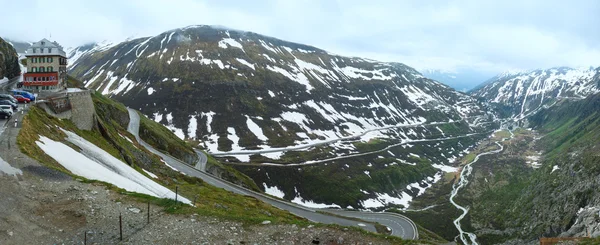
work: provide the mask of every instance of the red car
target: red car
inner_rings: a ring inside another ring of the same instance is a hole
[[[28,98],[24,97],[21,95],[13,95],[14,98],[20,103],[30,103],[31,100]]]

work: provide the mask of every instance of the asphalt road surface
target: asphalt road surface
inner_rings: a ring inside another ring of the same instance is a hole
[[[139,136],[139,115],[134,109],[128,109],[130,117],[130,121],[128,127],[128,131],[134,135],[140,144],[155,154],[161,157],[170,165],[185,174],[199,178],[211,185],[243,195],[251,196],[284,210],[314,222],[329,224],[336,224],[344,226],[351,226],[358,227],[372,232],[376,232],[375,226],[370,222],[376,222],[388,227],[394,236],[402,237],[404,239],[418,239],[418,234],[415,224],[409,219],[399,214],[389,213],[358,212],[352,211],[307,208],[287,201],[274,198],[267,195],[250,190],[220,179],[197,169],[157,150],[143,141]],[[206,156],[198,151],[199,156],[204,156],[204,164],[198,163],[195,167],[205,167],[206,161]],[[356,219],[364,220],[364,222],[354,220]],[[349,217],[353,219],[344,218],[339,216]],[[324,213],[328,211],[331,215]]]

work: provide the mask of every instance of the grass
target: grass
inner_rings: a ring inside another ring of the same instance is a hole
[[[181,204],[168,199],[163,199],[126,191],[110,184],[73,175],[52,158],[43,152],[35,143],[41,135],[65,143],[65,135],[60,128],[74,132],[108,152],[112,155],[125,162],[125,158],[133,158],[133,154],[124,158],[120,152],[112,143],[105,139],[97,129],[89,131],[78,130],[69,120],[62,120],[49,116],[40,107],[32,106],[23,121],[22,127],[17,138],[17,143],[22,152],[49,167],[59,170],[88,183],[103,183],[110,189],[137,199],[144,202],[148,201],[164,207],[166,212],[173,213],[196,213],[254,224],[267,220],[277,223],[307,224],[310,222],[251,197],[244,196],[211,186],[199,179],[191,177],[169,170],[162,164],[157,163],[154,167],[148,169],[159,176],[158,181],[173,191],[177,185],[180,194],[192,200],[197,196],[197,208]],[[127,149],[135,146],[121,137],[114,137],[122,139],[114,142],[119,143],[121,148]],[[113,132],[122,130],[115,124],[102,122],[109,131]],[[138,160],[128,163],[143,174],[139,166]],[[155,156],[153,161],[160,162]]]
[[[80,88],[84,87],[84,84],[79,80],[72,76],[67,74],[67,76],[66,83],[68,88]]]
[[[281,209],[274,207],[255,198],[236,194],[210,185],[200,179],[180,174],[167,168],[164,164],[160,164],[158,158],[154,155],[145,157],[155,164],[147,168],[158,176],[158,182],[171,190],[178,189],[180,195],[196,202],[193,206],[183,204],[170,199],[159,198],[143,194],[130,192],[119,188],[111,184],[74,175],[68,171],[39,148],[36,143],[40,135],[71,145],[65,141],[65,136],[61,129],[72,131],[92,142],[112,155],[126,162],[142,174],[140,159],[135,159],[135,154],[148,153],[143,151],[136,153],[128,150],[137,146],[120,136],[116,136],[117,132],[128,138],[133,138],[113,119],[106,121],[107,114],[98,110],[98,123],[99,127],[89,131],[78,130],[69,120],[62,120],[49,116],[40,107],[32,106],[29,112],[24,118],[22,127],[17,138],[17,142],[21,151],[45,165],[66,173],[75,178],[80,179],[85,183],[95,183],[104,185],[109,189],[124,195],[123,198],[129,198],[142,203],[150,202],[163,208],[166,213],[175,214],[196,214],[240,222],[246,225],[255,225],[267,220],[275,224],[296,224],[302,226],[313,225],[341,229],[341,226],[331,225],[315,224]],[[411,244],[412,242],[381,234],[374,234],[355,227],[349,227],[354,231],[359,231],[369,236],[382,239],[399,244]],[[213,164],[220,164],[211,156],[208,161]],[[96,98],[95,102],[100,104],[103,99]],[[114,138],[109,141],[106,137]],[[108,106],[104,104],[96,107]]]
[[[174,133],[162,125],[147,118],[142,114],[140,113],[140,123],[139,134],[142,139],[157,149],[167,153],[189,164],[194,164],[197,160],[197,156],[192,147],[183,140],[174,135]]]
[[[501,130],[503,131],[499,131],[494,134],[494,138],[496,138],[498,140],[504,138],[509,138],[510,136],[510,132],[507,130]]]

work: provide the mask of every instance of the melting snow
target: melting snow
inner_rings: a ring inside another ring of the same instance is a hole
[[[250,119],[250,117],[246,116],[247,117],[247,121],[246,121],[248,129],[255,135],[256,135],[259,140],[264,141],[268,141],[268,138],[264,135],[262,130],[255,122]]]
[[[366,208],[375,208],[384,207],[384,206],[393,204],[396,205],[403,205],[406,209],[407,207],[408,209],[410,201],[414,198],[408,194],[404,192],[402,192],[400,197],[393,197],[386,193],[376,193],[377,197],[369,199],[362,201],[362,206]]]
[[[113,156],[98,147],[75,134],[68,131],[64,131],[67,135],[70,142],[81,148],[85,155],[60,142],[57,142],[44,136],[40,136],[40,140],[35,142],[43,151],[58,162],[72,173],[89,179],[93,179],[107,182],[124,189],[128,191],[141,193],[157,197],[174,199],[176,195],[172,191],[148,178]],[[188,204],[192,202],[180,196],[178,199]],[[90,156],[93,160],[87,157],[86,155]]]
[[[240,58],[236,58],[236,60],[240,63],[249,67],[254,70],[256,69],[254,65],[245,60]]]
[[[433,167],[441,170],[441,171],[450,173],[457,172],[458,170],[458,168],[441,164],[432,164]]]
[[[158,176],[144,169],[142,169],[143,171],[151,177],[154,178],[158,178]]]
[[[194,138],[196,137],[197,123],[197,118],[195,116],[191,116],[189,120],[188,131],[188,133],[189,137]]]
[[[233,47],[238,48],[245,52],[243,48],[242,44],[241,44],[235,40],[231,38],[226,38],[220,41],[219,40],[218,46],[221,48],[227,48],[228,46],[228,45]]]
[[[12,175],[16,176],[17,174],[22,175],[22,171],[19,169],[13,167],[8,163],[2,159],[0,157],[0,173],[4,173],[8,175]]]
[[[265,193],[269,195],[281,198],[284,198],[284,192],[277,188],[279,187],[276,186],[270,187],[265,183],[263,181],[263,185],[265,189]]]

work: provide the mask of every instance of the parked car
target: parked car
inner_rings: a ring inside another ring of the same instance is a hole
[[[30,99],[30,101],[35,101],[35,95],[29,92],[21,90],[11,90],[12,95],[20,95],[26,98]]]
[[[12,107],[9,105],[0,105],[0,118],[10,118],[13,114]]]
[[[17,99],[15,99],[12,95],[4,94],[0,94],[0,100],[9,100],[14,103],[18,103]]]
[[[7,100],[0,100],[0,105],[7,105],[11,106],[13,110],[16,110],[18,106],[17,104],[12,102],[13,101]]]
[[[22,96],[23,95],[13,95],[13,96],[17,101],[19,103],[29,103],[31,100],[27,98]]]

